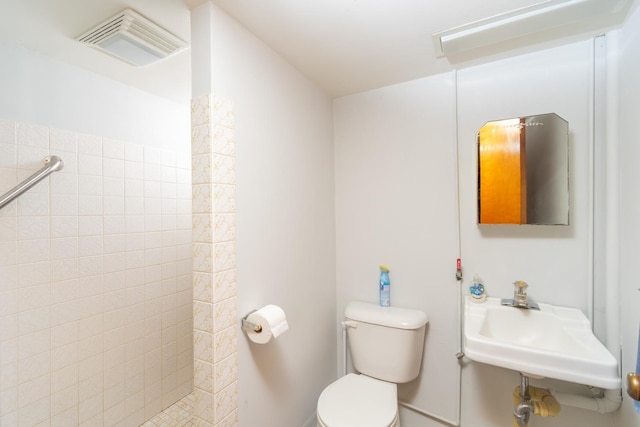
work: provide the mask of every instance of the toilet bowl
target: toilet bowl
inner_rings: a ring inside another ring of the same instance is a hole
[[[330,384],[320,395],[317,406],[317,427],[400,427],[398,414],[397,395],[397,385],[392,383],[368,377],[364,375],[351,373]]]
[[[398,307],[385,307],[365,302],[353,301],[346,306],[344,325],[347,336],[354,369],[360,374],[351,373],[344,376],[326,387],[319,397],[317,405],[317,427],[399,427],[397,392],[397,384],[410,382],[418,377],[422,359],[425,330],[428,319],[423,311]]]

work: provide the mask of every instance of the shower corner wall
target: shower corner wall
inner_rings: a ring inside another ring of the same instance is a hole
[[[238,368],[237,345],[236,251],[235,160],[235,124],[233,106],[231,102],[213,94],[206,94],[192,99],[191,106],[192,130],[192,155],[193,281],[194,395],[195,399],[193,422],[196,427],[233,427],[238,425]]]
[[[66,166],[0,210],[0,426],[140,425],[193,390],[191,195],[190,159],[188,149],[178,151],[0,118],[0,185],[7,189],[42,167],[42,158],[52,153],[62,158]]]

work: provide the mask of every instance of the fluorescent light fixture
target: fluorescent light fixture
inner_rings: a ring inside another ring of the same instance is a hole
[[[162,27],[130,9],[125,10],[90,30],[76,39],[79,41],[135,66],[146,66],[166,58],[182,50],[187,47],[187,43]]]
[[[548,0],[529,6],[433,34],[432,36],[437,57],[448,56],[489,46],[530,35],[537,34],[573,24],[598,16],[619,12],[624,5],[629,4],[629,0]]]

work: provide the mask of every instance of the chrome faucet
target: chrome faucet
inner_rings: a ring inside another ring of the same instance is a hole
[[[538,304],[528,300],[527,295],[527,290],[528,284],[523,281],[517,281],[513,283],[514,285],[514,295],[513,299],[501,299],[501,305],[510,306],[518,308],[529,309],[535,309],[539,310]]]

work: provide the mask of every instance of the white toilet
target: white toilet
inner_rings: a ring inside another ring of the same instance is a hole
[[[427,315],[422,311],[396,307],[381,307],[377,305],[361,302],[350,302],[344,314],[353,366],[360,374],[348,374],[326,387],[320,395],[317,406],[317,427],[399,427],[397,396],[397,384],[409,382],[418,376],[422,358],[426,325],[428,321]]]

